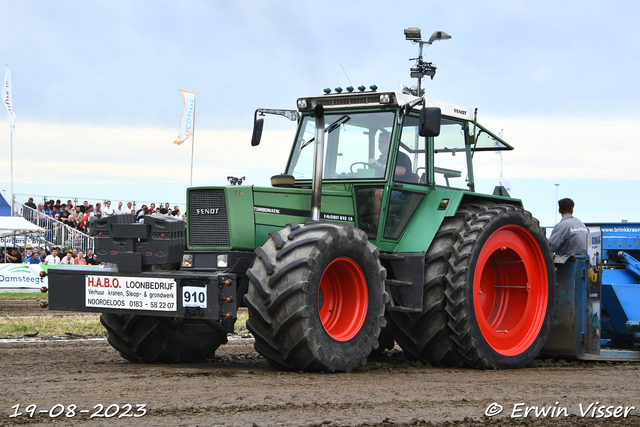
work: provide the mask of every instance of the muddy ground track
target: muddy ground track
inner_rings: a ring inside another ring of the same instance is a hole
[[[233,339],[218,350],[216,358],[209,363],[189,365],[143,365],[126,362],[101,338],[91,340],[67,337],[63,339],[38,338],[0,339],[0,426],[25,425],[140,425],[313,426],[325,425],[344,426],[486,426],[640,426],[640,363],[590,363],[555,360],[537,360],[531,368],[512,371],[485,371],[433,367],[410,361],[397,349],[348,374],[285,372],[274,370],[254,351],[252,339]],[[139,418],[123,417],[124,407],[111,418],[88,418],[98,404],[121,408],[127,404],[146,404],[146,414]],[[583,410],[593,402],[608,406],[634,407],[626,417],[597,418],[580,416],[580,403]],[[32,316],[52,313],[37,307],[37,303],[0,301],[0,316]],[[75,416],[51,417],[47,411],[57,405],[77,405]],[[546,417],[534,417],[535,409],[523,418],[526,407],[551,408]],[[493,402],[504,408],[496,417],[486,417],[485,412]],[[32,419],[24,411],[29,403],[48,413],[36,413]],[[11,418],[18,404],[23,415]]]

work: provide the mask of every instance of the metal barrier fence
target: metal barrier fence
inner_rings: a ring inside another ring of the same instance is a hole
[[[150,206],[151,203],[155,203],[158,208],[168,202],[164,201],[160,203],[156,202],[127,200],[122,199],[107,199],[71,197],[50,196],[46,195],[40,196],[35,196],[23,194],[14,194],[14,212],[19,213],[18,209],[28,201],[28,199],[32,197],[36,206],[40,203],[44,203],[50,200],[60,200],[62,204],[70,200],[74,206],[81,205],[86,201],[91,205],[95,206],[97,203],[101,203],[103,209],[104,208],[108,200],[112,202],[111,207],[115,209],[120,201],[123,202],[123,207],[126,207],[128,202],[131,202],[134,209],[138,210],[144,205]],[[177,203],[169,202],[171,210],[175,205],[179,206],[181,213],[185,214],[186,208],[185,202]]]
[[[56,246],[62,248],[66,246],[87,252],[87,249],[94,249],[94,245],[93,238],[86,234],[65,224],[39,212],[23,204],[21,208],[23,218],[24,218],[46,230],[43,234],[43,238],[49,246]]]

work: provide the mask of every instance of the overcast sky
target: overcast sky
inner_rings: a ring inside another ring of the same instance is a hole
[[[324,87],[376,84],[382,90],[397,90],[400,84],[413,85],[408,72],[418,47],[404,40],[403,28],[420,27],[425,40],[435,30],[447,31],[453,38],[425,48],[425,59],[439,67],[434,81],[423,81],[429,98],[479,109],[479,121],[503,135],[516,150],[504,154],[503,167],[513,193],[548,227],[556,222],[556,194],[576,200],[576,215],[585,221],[640,221],[637,187],[640,182],[638,122],[640,88],[638,84],[640,33],[640,3],[633,1],[455,1],[356,2],[248,1],[111,1],[107,2],[0,0],[3,22],[0,28],[0,59],[11,68],[16,129],[13,135],[14,193],[48,196],[182,202],[189,182],[191,144],[174,145],[183,104],[179,89],[197,92],[193,185],[223,185],[227,175],[246,175],[248,184],[268,185],[268,177],[283,170],[293,135],[293,125],[284,118],[267,117],[263,145],[251,149],[249,142],[255,108],[294,108],[297,97],[321,94]],[[0,189],[7,198],[10,191],[9,125],[4,118],[0,123]],[[498,178],[499,157],[488,152],[478,162],[479,190],[491,192]]]

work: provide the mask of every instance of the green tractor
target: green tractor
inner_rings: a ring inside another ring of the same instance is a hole
[[[297,111],[257,109],[252,144],[259,145],[265,113],[279,114],[297,122],[297,131],[284,174],[272,177],[272,187],[238,186],[188,188],[187,228],[155,215],[146,218],[143,225],[119,218],[99,220],[94,228],[99,259],[117,264],[118,268],[101,270],[100,275],[82,270],[50,269],[50,308],[101,312],[110,342],[127,360],[149,362],[192,362],[210,358],[232,328],[238,305],[245,305],[249,312],[248,328],[255,338],[255,348],[273,367],[290,370],[347,372],[367,361],[371,354],[397,344],[411,357],[436,365],[486,368],[517,368],[527,365],[538,355],[548,336],[554,299],[555,271],[547,239],[537,220],[499,185],[491,195],[474,192],[473,156],[513,147],[478,123],[471,109],[423,98],[419,83],[416,93],[379,92],[375,86],[329,90],[323,95],[297,99]],[[420,42],[420,56],[411,74],[419,80],[436,68],[422,61],[422,46],[447,35],[437,31],[429,42]],[[161,289],[165,299],[147,300],[147,290]],[[96,289],[106,291],[96,298]]]

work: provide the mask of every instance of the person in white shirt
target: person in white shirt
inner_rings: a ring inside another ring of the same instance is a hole
[[[74,265],[74,259],[71,251],[69,251],[59,264],[66,265]]]
[[[123,205],[121,201],[120,203],[119,201],[118,206],[115,210],[115,214],[118,215],[123,215],[125,212],[122,206]]]
[[[46,257],[44,263],[46,265],[59,265],[60,263],[60,258],[58,258],[58,253],[59,249],[57,248],[53,248],[51,254]]]
[[[111,209],[111,201],[107,201],[106,204],[105,208],[103,210],[103,216],[109,216],[114,215],[114,211],[112,207]]]
[[[126,213],[124,214],[135,214],[135,212],[133,208],[132,207],[132,202],[128,202],[127,205],[127,207],[124,212]]]

